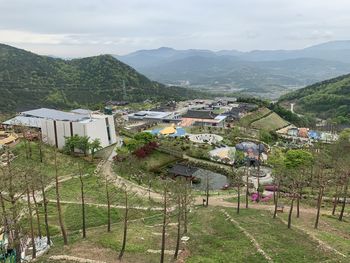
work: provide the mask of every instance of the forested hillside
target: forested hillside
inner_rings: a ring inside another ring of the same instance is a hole
[[[350,123],[350,74],[349,74],[314,84],[304,88],[285,95],[280,100],[281,103],[295,103],[295,109],[299,114],[311,113],[318,117],[326,119],[330,118],[339,123]]]
[[[6,45],[0,44],[0,111],[17,111],[30,108],[43,106],[50,107],[67,108],[83,106],[94,106],[109,100],[117,100],[126,99],[130,101],[142,101],[146,99],[162,100],[177,99],[196,97],[197,93],[187,89],[176,87],[168,87],[164,85],[150,80],[129,66],[121,62],[109,55],[104,55],[79,59],[69,60],[65,60],[42,56]],[[125,83],[125,94],[123,91],[123,80]]]

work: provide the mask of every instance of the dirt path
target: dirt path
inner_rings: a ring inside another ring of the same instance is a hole
[[[147,207],[135,206],[131,206],[130,209],[142,210],[161,211],[164,209],[161,207]],[[86,202],[85,201],[85,205],[100,207],[107,207],[107,204],[92,203]],[[60,203],[63,204],[76,204],[80,205],[81,203],[82,202],[74,201],[66,201],[60,200]],[[111,208],[117,208],[121,209],[125,208],[125,206],[121,205],[110,205]],[[52,203],[56,203],[58,201],[51,199],[47,200]]]
[[[273,263],[273,261],[271,257],[262,249],[260,245],[254,237],[245,229],[235,220],[223,209],[220,211],[226,216],[227,220],[228,220],[241,230],[243,233],[251,242],[255,247],[260,254],[270,263]]]

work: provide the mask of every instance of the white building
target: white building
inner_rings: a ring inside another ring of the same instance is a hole
[[[65,137],[69,137],[75,135],[84,136],[88,136],[90,140],[99,139],[102,147],[106,147],[117,142],[113,117],[108,115],[99,114],[95,114],[88,110],[80,109],[74,110],[70,112],[65,112],[52,109],[42,108],[23,112],[20,115],[3,123],[5,125],[9,125],[13,126],[20,125],[37,128],[41,129],[43,140],[49,144],[61,149],[65,146]]]

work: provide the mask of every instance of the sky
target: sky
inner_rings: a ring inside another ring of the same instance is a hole
[[[151,49],[165,46],[180,49],[208,49],[212,50],[233,49],[245,51],[260,49],[297,49],[332,40],[350,40],[350,0],[183,0],[72,0],[0,0],[0,42],[29,50],[39,54],[67,57],[81,57],[102,54],[115,54],[122,55],[141,49]]]

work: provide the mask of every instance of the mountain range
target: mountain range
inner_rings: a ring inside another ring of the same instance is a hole
[[[258,50],[247,52],[243,52],[235,50],[226,50],[216,51],[191,49],[187,50],[178,50],[166,47],[150,50],[141,50],[122,56],[115,56],[120,60],[136,69],[151,79],[168,84],[190,86],[217,92],[231,92],[238,91],[242,93],[254,94],[270,98],[276,98],[285,93],[317,82],[345,74],[350,73],[350,41],[333,41],[297,50]]]
[[[297,113],[303,115],[308,114],[325,119],[330,119],[337,124],[350,124],[350,74],[313,84],[293,92],[286,94],[280,98],[279,103],[288,107],[291,102],[295,104],[294,108]]]
[[[191,90],[179,87],[171,87],[152,81],[129,66],[109,55],[103,55],[78,59],[66,60],[39,55],[0,43],[0,111],[19,111],[36,107],[45,107],[68,108],[88,106],[92,107],[110,100],[127,100],[133,102],[139,102],[146,99],[159,100],[181,99],[197,97],[198,93]]]

